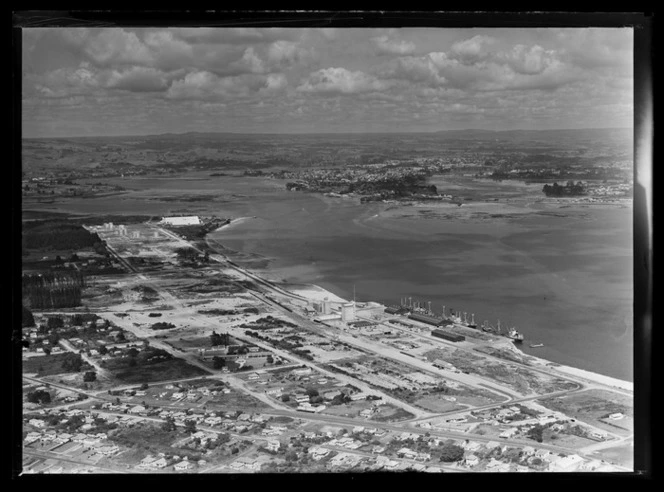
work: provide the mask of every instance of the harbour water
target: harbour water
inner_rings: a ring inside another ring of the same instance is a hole
[[[223,249],[237,261],[263,275],[278,281],[317,284],[344,298],[352,298],[354,287],[358,300],[394,304],[404,297],[431,303],[437,313],[444,306],[474,314],[478,325],[486,319],[494,326],[499,318],[504,328],[514,326],[527,337],[520,349],[542,358],[632,382],[633,323],[632,242],[632,211],[630,207],[547,204],[536,203],[542,186],[519,183],[458,183],[470,200],[463,206],[406,206],[382,203],[360,204],[358,199],[325,197],[320,195],[286,191],[280,181],[241,177],[199,178],[193,179],[163,178],[112,180],[130,189],[127,194],[116,197],[72,201],[41,207],[80,213],[100,210],[131,214],[166,214],[181,211],[230,217],[254,217],[208,235],[211,244]],[[193,193],[215,200],[189,201]],[[489,197],[500,197],[501,202],[480,204]],[[169,195],[172,201],[159,201],[159,195]],[[529,348],[530,343],[544,343],[542,348]],[[437,183],[442,193],[446,183]]]

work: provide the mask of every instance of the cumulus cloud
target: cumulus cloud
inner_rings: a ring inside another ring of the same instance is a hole
[[[454,44],[449,51],[433,52],[417,57],[413,56],[401,57],[391,60],[375,69],[376,75],[383,79],[398,79],[434,87],[441,86],[470,91],[495,91],[525,89],[553,90],[563,85],[584,78],[582,71],[569,66],[559,59],[557,51],[545,49],[538,45],[528,46],[521,44],[506,49],[489,51],[484,49],[485,45],[494,43],[493,39],[478,35],[467,40]]]
[[[121,72],[114,70],[111,74],[107,84],[109,88],[124,90],[134,92],[158,92],[165,91],[168,87],[168,82],[163,73],[153,68],[139,67],[131,67],[133,68]]]
[[[79,67],[73,68],[63,68],[50,71],[43,75],[28,77],[24,82],[24,95],[40,95],[47,98],[58,98],[91,94],[104,86],[103,78],[98,71],[94,69],[87,64],[83,63]]]
[[[380,91],[385,90],[390,86],[387,82],[378,79],[361,71],[351,71],[341,67],[330,67],[311,73],[296,90],[307,93],[338,94],[350,94],[374,91]]]
[[[150,54],[150,60],[148,64],[164,70],[173,70],[190,64],[193,56],[193,49],[191,45],[175,37],[172,31],[161,30],[154,32],[146,32],[144,39],[145,45],[149,48]]]
[[[559,62],[552,59],[545,63],[539,57],[529,57],[515,58],[508,56],[497,56],[491,59],[471,64],[466,64],[441,54],[432,57],[439,67],[439,71],[452,87],[468,90],[485,91],[495,91],[523,89],[528,90],[554,90],[566,84],[582,78],[583,74],[570,68]]]
[[[371,38],[373,44],[377,54],[396,55],[409,55],[415,52],[416,47],[414,43],[412,42],[401,40],[394,40],[385,35]]]
[[[226,96],[232,93],[240,93],[245,89],[233,77],[219,77],[212,73],[207,71],[196,71],[188,73],[182,80],[177,80],[173,82],[167,93],[167,97],[171,99],[206,99],[216,96],[221,97]]]
[[[192,43],[236,44],[248,44],[267,43],[281,39],[286,40],[292,40],[297,39],[300,34],[297,29],[275,28],[265,28],[247,27],[227,28],[197,27],[195,28],[182,28],[173,30],[174,34],[180,38]]]
[[[291,41],[279,40],[270,44],[267,50],[267,59],[273,66],[281,68],[286,68],[299,63],[307,64],[315,58],[315,53],[313,49],[304,49],[296,43]]]
[[[309,131],[319,122],[339,122],[340,128],[369,120],[390,125],[412,122],[415,114],[419,115],[420,127],[452,120],[495,122],[505,120],[516,126],[530,118],[551,118],[557,121],[590,121],[602,114],[613,120],[628,118],[632,104],[632,31],[623,29],[569,29],[448,31],[416,30],[209,28],[177,29],[71,28],[25,30],[23,48],[23,101],[29,118],[49,117],[49,108],[55,108],[51,122],[62,116],[62,110],[80,111],[81,120],[123,118],[135,112],[134,123],[158,113],[171,122],[176,114],[196,123],[201,113],[232,106],[238,127],[253,129],[261,125],[255,117],[288,125],[289,114],[298,118],[298,128]],[[321,97],[347,94],[354,97]]]
[[[55,69],[42,75],[33,75],[24,79],[24,96],[40,96],[48,98],[64,98],[76,96],[105,97],[105,93],[109,88],[131,92],[157,92],[167,90],[169,83],[169,79],[178,73],[167,74],[152,68],[137,66],[124,69],[100,69],[84,62],[79,67]]]
[[[377,76],[387,79],[397,79],[430,85],[441,85],[445,83],[445,78],[440,75],[438,68],[434,63],[432,58],[429,55],[420,57],[400,57],[392,60],[385,65],[376,69]]]
[[[261,92],[266,93],[276,93],[284,91],[287,87],[288,83],[287,79],[283,73],[278,73],[276,74],[269,74],[266,79],[264,87],[261,88]]]
[[[166,97],[170,99],[190,100],[207,100],[241,98],[252,96],[262,90],[266,93],[277,92],[283,89],[285,80],[274,74],[267,75],[259,74],[244,74],[236,76],[227,76],[221,77],[207,71],[194,71],[189,73],[182,79],[173,82],[166,93]]]
[[[450,49],[451,55],[463,63],[474,63],[481,60],[487,56],[488,52],[487,48],[495,43],[496,41],[493,37],[481,35],[477,35],[472,38],[454,43]]]
[[[560,47],[561,56],[566,61],[579,67],[592,70],[600,68],[618,68],[627,69],[623,75],[632,76],[631,70],[633,50],[633,30],[629,28],[623,28],[605,29],[592,28],[588,29],[562,29],[556,30],[556,39]]]
[[[241,58],[228,64],[228,68],[227,72],[240,74],[245,73],[252,73],[256,74],[265,73],[267,70],[265,63],[256,53],[253,47],[249,47],[245,49]]]
[[[505,61],[514,71],[521,74],[530,75],[539,74],[556,63],[560,63],[556,56],[555,50],[546,50],[537,44],[530,47],[520,44],[513,47],[511,51],[504,53],[499,53],[496,59]]]
[[[106,29],[96,33],[86,32],[67,32],[70,42],[79,44],[90,61],[99,66],[110,66],[114,64],[151,64],[152,58],[149,48],[132,32],[127,32],[121,29]]]
[[[277,71],[281,67],[305,58],[310,52],[298,47],[292,41],[279,40],[280,36],[292,37],[293,33],[282,30],[262,30],[254,28],[194,30],[139,29],[134,32],[121,29],[85,29],[63,30],[63,42],[71,49],[77,50],[92,64],[101,68],[115,68],[122,65],[144,66],[166,71],[181,69],[195,69],[211,71],[220,75],[237,75],[245,73],[263,73]],[[269,65],[261,55],[266,52],[271,59]]]

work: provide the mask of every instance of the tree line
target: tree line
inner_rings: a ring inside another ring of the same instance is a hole
[[[46,249],[69,250],[77,250],[89,247],[94,247],[96,243],[102,244],[102,241],[96,233],[91,233],[81,226],[63,221],[50,221],[45,223],[24,224],[23,229],[23,246],[29,249]]]
[[[76,307],[81,305],[81,287],[71,286],[69,287],[54,288],[46,287],[33,287],[24,292],[24,296],[31,307],[35,309],[46,309],[59,308]]]
[[[33,274],[23,275],[22,280],[22,294],[23,298],[30,307],[34,309],[44,309],[70,307],[80,306],[82,290],[85,285],[85,280],[83,275],[77,271],[69,271],[65,272],[50,272],[42,274]]]
[[[582,183],[577,181],[576,185],[573,181],[568,181],[565,186],[558,185],[557,181],[552,185],[545,184],[542,190],[546,196],[577,196],[584,195],[586,191]]]

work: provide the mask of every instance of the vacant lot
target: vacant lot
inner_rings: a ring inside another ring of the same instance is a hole
[[[160,452],[172,454],[177,454],[182,457],[187,456],[191,459],[195,460],[200,459],[201,453],[197,451],[181,448],[173,448],[172,445],[177,441],[186,437],[188,435],[180,428],[169,432],[162,429],[161,424],[149,422],[142,422],[129,429],[122,429],[109,433],[108,438],[120,446],[129,448],[129,451],[121,454],[119,462],[126,462],[125,458],[130,458],[139,461],[148,454],[154,454]],[[135,464],[137,461],[129,461],[128,464]]]
[[[523,395],[542,394],[556,391],[577,389],[579,387],[576,383],[563,379],[545,375],[525,368],[516,366],[512,364],[493,361],[466,351],[455,349],[435,349],[424,354],[428,360],[442,359],[448,362],[460,370],[472,374],[476,374],[509,387]]]
[[[374,414],[369,419],[380,422],[393,422],[411,419],[414,418],[414,415],[407,411],[401,408],[388,404],[379,406]]]
[[[22,365],[22,373],[27,374],[35,373],[41,376],[46,376],[73,372],[62,367],[65,360],[72,355],[68,353],[62,353],[60,354],[53,354],[49,355],[24,358]],[[81,371],[89,370],[91,367],[85,363],[81,367]]]
[[[105,368],[112,372],[116,378],[125,383],[145,383],[175,379],[181,379],[198,376],[206,375],[207,373],[201,369],[191,365],[181,359],[175,358],[152,363],[138,364],[133,367],[129,365],[129,358],[108,361]]]
[[[629,432],[633,421],[633,398],[622,394],[604,390],[587,390],[568,396],[542,399],[538,402],[549,408],[560,411],[574,418],[619,434]],[[605,418],[614,413],[621,413],[626,416],[622,420],[612,421]]]
[[[439,395],[429,395],[419,399],[414,403],[420,407],[432,412],[440,413],[463,409],[465,406],[459,404],[455,401],[450,401],[445,399]]]

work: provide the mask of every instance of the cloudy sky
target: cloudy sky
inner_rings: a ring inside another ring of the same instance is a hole
[[[516,129],[631,127],[633,118],[633,34],[630,28],[449,29],[445,28],[397,28],[393,29],[307,28],[148,28],[32,28],[23,30],[23,88],[22,101],[23,133],[25,137],[152,134],[169,132],[214,131],[285,133],[314,132],[405,132],[471,128]]]

